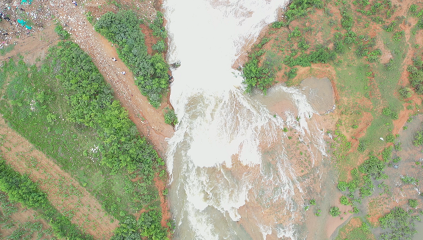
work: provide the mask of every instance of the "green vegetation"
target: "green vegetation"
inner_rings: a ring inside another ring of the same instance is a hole
[[[166,51],[166,46],[163,40],[159,40],[157,43],[152,46],[152,49],[157,52],[160,53],[162,53]]]
[[[177,116],[176,115],[173,109],[167,109],[167,111],[164,116],[165,120],[165,123],[171,125],[175,126],[178,122]]]
[[[350,223],[344,226],[340,229],[340,233],[336,239],[337,240],[344,240],[348,239],[361,240],[365,240],[372,239],[372,233],[371,233],[369,224],[364,220],[359,219],[361,218],[353,218],[350,222]],[[360,227],[356,227],[356,226],[350,224],[352,221],[360,223],[361,221],[361,225]]]
[[[385,163],[379,160],[377,157],[370,155],[369,158],[364,163],[359,166],[359,171],[363,173],[368,174],[377,180],[381,179],[383,175],[383,171],[385,167]]]
[[[10,229],[14,231],[9,235],[4,234],[0,235],[4,239],[35,239],[36,236],[38,240],[39,239],[48,239],[52,238],[53,229],[49,227],[44,229],[43,230],[43,225],[40,220],[35,220],[39,217],[36,213],[32,216],[28,216],[28,219],[25,220],[23,219],[18,222],[14,221],[12,217],[15,213],[17,214],[24,213],[27,209],[20,206],[18,203],[12,202],[9,200],[6,193],[0,192],[0,229],[3,230]]]
[[[59,23],[57,23],[54,31],[57,33],[62,40],[66,40],[70,38],[70,34],[65,30],[64,30],[63,26]]]
[[[310,201],[310,205],[316,205],[316,203],[315,199],[311,199]]]
[[[162,96],[169,86],[168,77],[168,66],[161,55],[157,54],[149,57],[143,34],[139,26],[140,22],[135,14],[131,11],[121,11],[116,14],[111,12],[105,14],[95,23],[95,30],[102,34],[110,41],[118,45],[117,49],[119,56],[128,67],[129,67],[136,77],[136,83],[143,95],[147,96],[152,106],[157,108],[161,105]],[[156,51],[160,50],[160,44],[155,47]],[[156,30],[160,32],[161,30]]]
[[[19,61],[17,66],[13,60],[4,64],[1,74],[7,76],[1,80],[8,79],[9,83],[0,105],[0,111],[11,127],[21,134],[42,151],[57,161],[62,168],[76,178],[91,194],[97,198],[107,212],[112,215],[122,223],[133,214],[147,206],[156,219],[161,219],[161,215],[158,197],[158,192],[153,183],[153,176],[164,164],[152,147],[147,142],[145,138],[140,137],[136,127],[129,119],[126,112],[118,101],[114,100],[112,91],[88,56],[76,44],[69,42],[62,42],[56,47],[51,48],[47,57],[40,69],[35,66],[28,67],[23,61]],[[147,226],[136,224],[137,228],[131,229],[139,234],[143,231],[160,236],[168,232],[164,227],[153,231],[148,226],[159,226],[154,223]],[[134,182],[130,180],[139,176],[143,181]],[[127,232],[126,225],[121,225],[122,230]]]
[[[415,133],[413,144],[416,146],[418,146],[423,145],[423,130],[421,131],[419,131]]]
[[[414,64],[407,67],[408,72],[410,73],[409,75],[409,79],[413,88],[414,88],[416,93],[419,94],[423,94],[423,63],[421,59],[422,58],[416,58],[412,60]]]
[[[331,216],[335,217],[340,215],[341,213],[338,207],[334,206],[335,207],[331,207],[329,212]]]
[[[3,56],[8,53],[12,51],[14,49],[15,45],[16,44],[9,44],[8,46],[4,47],[1,49],[0,50],[0,55]]]
[[[408,203],[411,208],[416,208],[418,206],[418,202],[417,199],[409,199]]]
[[[46,194],[41,191],[35,183],[30,180],[28,176],[20,174],[7,165],[3,159],[0,159],[0,190],[6,193],[11,201],[18,202],[27,207],[36,209],[46,221],[49,222],[53,230],[55,236],[60,238],[77,239],[92,239],[92,236],[81,233],[74,224],[72,224],[70,220],[54,208],[49,201]]]
[[[155,20],[151,23],[149,27],[153,30],[153,35],[162,39],[166,39],[167,35],[167,33],[164,27],[163,22],[163,14],[159,11],[157,11]]]
[[[408,176],[405,176],[401,177],[402,182],[405,184],[418,184],[419,180],[413,177]]]
[[[341,196],[340,201],[341,204],[344,205],[350,205],[351,204],[347,197],[343,196]]]
[[[417,219],[410,214],[410,213],[399,207],[396,207],[387,214],[379,219],[379,222],[382,229],[386,229],[387,230],[380,234],[380,238],[385,240],[390,239],[411,239],[416,232],[414,228],[414,221]]]

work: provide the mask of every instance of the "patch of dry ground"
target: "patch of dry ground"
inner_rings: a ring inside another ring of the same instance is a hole
[[[0,118],[0,137],[1,145],[0,149],[6,162],[12,166],[17,171],[23,174],[28,174],[32,181],[37,182],[42,191],[48,194],[48,198],[52,205],[56,208],[63,214],[69,216],[72,222],[76,224],[87,233],[91,235],[96,239],[108,239],[113,235],[113,231],[120,223],[112,217],[108,216],[96,199],[90,194],[75,180],[45,155],[39,151],[24,138],[8,127],[3,118]],[[113,218],[114,222],[110,222]]]

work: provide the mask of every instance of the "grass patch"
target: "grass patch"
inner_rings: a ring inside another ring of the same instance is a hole
[[[9,45],[1,49],[0,50],[0,55],[3,56],[10,52],[14,49],[15,45],[13,44],[9,44]]]

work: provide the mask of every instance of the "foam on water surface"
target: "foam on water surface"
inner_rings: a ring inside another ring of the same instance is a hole
[[[230,68],[241,52],[242,46],[248,41],[256,39],[264,26],[276,20],[277,10],[286,5],[287,1],[269,0],[265,1],[247,0],[210,1],[204,0],[166,0],[164,5],[170,42],[169,43],[168,63],[181,61],[181,66],[173,71],[174,81],[171,88],[171,101],[180,122],[176,127],[175,135],[169,141],[167,156],[167,165],[171,178],[170,197],[172,212],[176,222],[175,239],[238,239],[265,238],[273,232],[278,236],[295,237],[289,221],[281,223],[260,213],[278,206],[283,206],[280,213],[289,214],[292,219],[298,209],[293,195],[302,193],[283,142],[287,140],[287,134],[281,130],[285,127],[295,129],[304,143],[309,148],[313,159],[313,152],[324,152],[324,144],[316,123],[310,125],[309,120],[315,113],[303,94],[297,89],[279,86],[269,92],[280,92],[288,96],[298,112],[295,116],[289,112],[285,112],[285,118],[275,117],[264,104],[248,95],[242,89],[240,73]]]

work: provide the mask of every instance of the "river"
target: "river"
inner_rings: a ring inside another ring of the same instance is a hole
[[[276,20],[277,14],[287,1],[230,0],[226,1],[186,0],[165,0],[164,5],[169,40],[168,62],[181,61],[181,66],[173,71],[174,81],[171,87],[171,101],[180,122],[173,137],[169,141],[167,164],[170,177],[169,197],[172,214],[176,222],[175,239],[272,239],[285,237],[295,239],[299,237],[298,226],[304,220],[305,193],[312,191],[308,187],[319,184],[322,173],[316,167],[325,154],[324,133],[312,116],[317,114],[307,101],[305,96],[299,89],[277,86],[270,90],[266,97],[259,93],[249,95],[244,93],[241,74],[231,68],[246,43],[255,40],[264,26]]]

